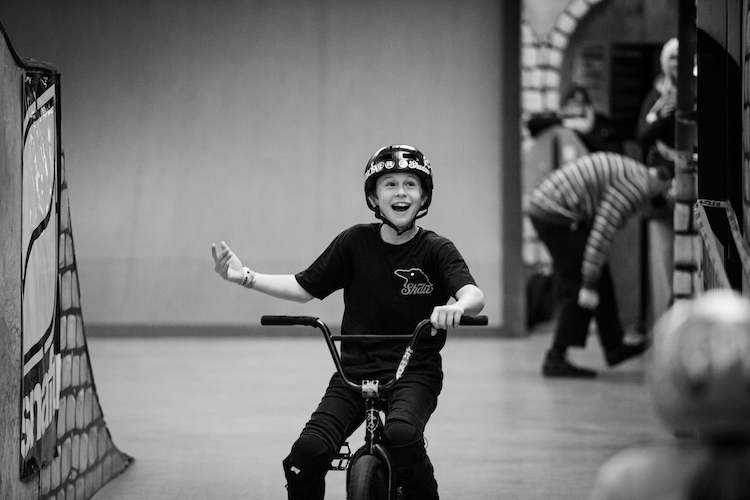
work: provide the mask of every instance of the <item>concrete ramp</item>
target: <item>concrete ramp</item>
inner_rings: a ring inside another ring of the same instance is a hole
[[[0,26],[0,113],[3,118],[0,150],[0,498],[23,500],[36,499],[90,499],[103,485],[126,469],[133,459],[116,449],[103,417],[89,358],[80,299],[79,285],[61,142],[60,76],[55,69],[45,64],[19,58],[13,50],[4,29]]]

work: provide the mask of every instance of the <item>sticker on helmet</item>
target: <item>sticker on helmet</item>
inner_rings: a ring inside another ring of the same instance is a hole
[[[417,170],[431,176],[431,169],[428,163],[426,161],[424,166],[417,161],[412,159],[413,160],[400,159],[397,166],[401,169],[410,169]],[[392,159],[387,161],[381,161],[370,166],[365,173],[365,180],[371,176],[380,172],[386,169],[392,169],[397,165]]]
[[[414,169],[422,172],[428,175],[431,175],[431,169],[429,165],[429,163],[425,162],[425,166],[412,159],[409,163],[408,168]]]

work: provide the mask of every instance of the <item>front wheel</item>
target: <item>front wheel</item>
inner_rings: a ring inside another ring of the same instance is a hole
[[[352,464],[349,473],[349,482],[347,490],[347,500],[388,500],[388,489],[386,481],[386,475],[379,459],[372,455],[362,455]]]

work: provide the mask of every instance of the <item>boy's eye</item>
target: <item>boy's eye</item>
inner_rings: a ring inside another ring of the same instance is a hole
[[[406,189],[412,190],[417,188],[419,186],[419,182],[415,180],[405,180],[401,182],[394,180],[388,179],[384,179],[381,184],[383,188],[394,189],[399,187],[397,186],[402,186]]]

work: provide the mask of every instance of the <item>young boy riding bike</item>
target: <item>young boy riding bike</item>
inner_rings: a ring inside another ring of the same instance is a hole
[[[401,335],[412,330],[422,319],[429,318],[435,330],[431,338],[423,339],[403,377],[390,393],[386,402],[387,414],[383,433],[386,447],[395,465],[396,482],[408,500],[437,500],[438,496],[432,465],[425,451],[423,433],[428,420],[435,409],[443,378],[440,350],[445,344],[447,328],[458,326],[461,315],[477,315],[484,306],[484,297],[459,252],[449,240],[415,225],[416,219],[425,216],[432,200],[433,181],[431,165],[418,149],[406,145],[381,147],[368,161],[364,175],[364,188],[367,205],[382,223],[358,224],[340,233],[310,267],[295,275],[260,274],[245,267],[226,244],[212,245],[215,269],[224,279],[278,298],[300,302],[325,298],[336,290],[343,289],[345,306],[341,329],[342,335],[372,334]],[[364,419],[364,399],[343,384],[338,374],[334,374],[322,399],[283,463],[289,499],[323,499],[325,490],[325,476],[332,458]],[[342,343],[342,359],[347,375],[352,379],[385,379],[391,376],[404,348],[393,342]]]

